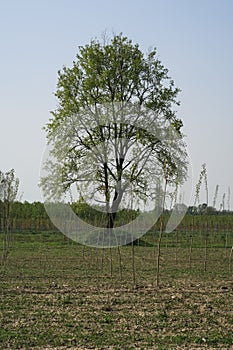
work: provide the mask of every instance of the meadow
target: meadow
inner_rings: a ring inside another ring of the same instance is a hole
[[[160,284],[156,287],[156,260],[158,232],[150,232],[132,245],[120,247],[121,265],[118,249],[98,249],[81,246],[69,240],[58,232],[13,232],[10,252],[6,260],[2,261],[0,279],[0,323],[0,349],[160,349],[233,349],[233,269],[232,254],[233,236],[231,228],[225,225],[207,227],[199,219],[198,231],[194,224],[193,230],[187,230],[188,222],[173,233],[163,235],[161,249]]]

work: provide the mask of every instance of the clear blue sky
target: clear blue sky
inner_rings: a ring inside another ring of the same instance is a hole
[[[184,130],[192,163],[195,183],[203,161],[207,163],[211,204],[215,185],[220,184],[220,197],[231,186],[233,195],[233,164],[232,160],[233,138],[233,88],[233,0],[147,0],[143,1],[123,0],[114,1],[100,0],[96,1],[64,0],[19,1],[12,0],[0,2],[0,42],[1,46],[0,85],[0,120],[1,124],[0,149],[0,170],[4,171],[14,168],[20,180],[23,199],[28,201],[41,200],[40,191],[38,187],[41,157],[45,146],[45,134],[42,128],[48,121],[50,113],[56,106],[56,101],[53,95],[57,80],[57,71],[64,65],[70,66],[76,54],[78,46],[86,44],[94,37],[100,37],[103,31],[122,33],[141,45],[142,51],[155,46],[162,62],[168,69],[177,86],[183,90],[180,96],[181,104],[178,113],[184,123]]]

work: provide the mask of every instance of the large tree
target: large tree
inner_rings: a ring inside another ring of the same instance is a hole
[[[80,47],[72,68],[63,67],[59,74],[56,95],[58,106],[45,128],[50,149],[50,157],[46,163],[46,176],[43,176],[41,183],[45,196],[52,199],[57,199],[74,184],[78,185],[78,190],[88,203],[98,203],[103,206],[106,216],[106,226],[110,231],[114,226],[117,211],[127,198],[137,197],[138,201],[155,200],[158,182],[162,175],[166,183],[177,183],[183,179],[186,171],[186,155],[182,132],[182,121],[177,117],[175,108],[179,104],[177,97],[179,90],[169,76],[168,71],[157,57],[156,48],[145,54],[139,49],[139,45],[120,34],[107,41],[92,40],[88,45]]]

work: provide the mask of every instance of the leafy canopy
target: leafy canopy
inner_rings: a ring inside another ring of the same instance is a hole
[[[59,123],[71,115],[77,113],[83,108],[98,104],[104,104],[108,102],[136,102],[154,111],[158,116],[162,116],[171,122],[178,132],[182,126],[182,121],[176,117],[173,106],[178,105],[177,96],[180,90],[174,86],[174,82],[168,75],[168,71],[157,57],[156,49],[152,50],[145,56],[139,48],[139,44],[133,44],[132,41],[120,34],[113,37],[109,43],[102,43],[97,40],[92,40],[90,44],[80,47],[72,68],[63,67],[58,73],[59,77],[55,96],[57,97],[59,106],[56,111],[52,112],[53,117],[47,125],[46,129],[49,135],[58,127]]]

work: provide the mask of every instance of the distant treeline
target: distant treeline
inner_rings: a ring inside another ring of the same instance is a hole
[[[10,215],[10,231],[32,231],[36,232],[43,231],[57,231],[57,228],[53,224],[48,216],[43,203],[37,202],[30,203],[26,201],[22,202],[16,201],[11,204]],[[191,225],[198,225],[202,222],[208,221],[210,226],[230,226],[227,228],[233,228],[233,212],[224,210],[219,211],[212,207],[208,207],[204,204],[202,204],[197,207],[191,206],[185,209],[187,211],[185,216],[180,224],[180,227],[188,227]],[[107,218],[106,215],[101,207],[96,209],[83,202],[71,203],[72,210],[84,221],[97,226],[105,227]],[[134,219],[139,214],[139,210],[123,209],[117,213],[116,227],[117,226],[128,223]],[[0,200],[0,231],[4,231],[4,203]],[[165,210],[165,224],[170,215],[171,211]],[[159,220],[154,226],[151,230],[159,230]],[[184,206],[185,205],[180,205],[182,208],[175,208],[184,210]]]
[[[9,216],[10,226],[10,231],[56,231],[57,229],[53,224],[50,219],[46,211],[44,204],[38,201],[38,202],[29,203],[28,201],[22,202],[18,201],[11,203]],[[106,223],[107,217],[102,208],[94,208],[83,202],[78,202],[76,203],[72,203],[71,206],[74,212],[82,219],[87,222],[96,226],[105,227]],[[119,225],[130,222],[132,220],[138,215],[138,211],[124,209],[119,212],[117,216],[117,220],[116,224]],[[0,200],[0,231],[4,231],[5,209],[5,204]]]

